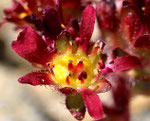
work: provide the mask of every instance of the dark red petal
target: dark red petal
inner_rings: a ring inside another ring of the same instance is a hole
[[[39,17],[38,15],[40,14],[42,14],[43,9],[42,8],[41,6],[38,6],[38,4],[40,4],[39,0],[25,0],[26,3],[26,2],[29,9],[32,11],[33,14]],[[40,9],[38,10],[38,9]],[[41,10],[39,11],[39,10]]]
[[[28,6],[31,10],[35,10],[32,8],[37,7],[37,0],[25,0],[25,1],[28,5]]]
[[[81,0],[60,0],[62,8],[62,12],[65,24],[68,24],[68,21],[72,18],[77,18],[79,14],[80,16],[81,12],[81,8],[80,10],[81,4]]]
[[[66,95],[70,95],[71,94],[76,93],[76,90],[72,88],[66,87],[62,88],[58,88],[58,92],[59,91],[64,94]]]
[[[77,93],[72,95],[67,96],[66,101],[66,105],[71,114],[78,120],[83,120],[83,119],[85,115],[85,109],[84,102],[83,102],[81,94]]]
[[[55,4],[55,0],[40,0],[41,4],[46,5],[44,6],[49,5],[54,6]],[[30,0],[30,1],[31,1],[32,0]]]
[[[57,9],[58,17],[61,23],[64,24],[64,20],[62,10],[62,6],[60,0],[56,0]]]
[[[18,79],[20,80],[17,80],[21,83],[26,84],[30,84],[34,86],[39,85],[53,85],[57,84],[53,81],[52,80],[50,76],[51,75],[47,73],[37,72],[34,72],[30,73]]]
[[[88,5],[84,10],[82,14],[81,22],[80,29],[79,33],[80,35],[81,40],[83,41],[85,46],[84,45],[83,49],[84,47],[87,48],[88,43],[92,35],[94,28],[96,16],[96,13],[94,7],[92,5]]]
[[[80,91],[84,102],[89,114],[90,114],[90,116],[96,120],[98,120],[102,118],[103,118],[104,112],[103,111],[103,107],[98,95],[94,92],[88,89],[84,88],[85,89],[81,89]]]
[[[141,64],[140,60],[136,57],[132,56],[122,56],[124,57],[120,57],[114,60],[113,70],[116,71],[120,71],[132,68],[140,67],[141,65]]]
[[[141,36],[141,34],[147,31],[147,29],[146,20],[144,15],[141,11],[136,5],[132,4],[126,4],[128,5],[124,5],[121,12],[121,30],[124,37],[124,38],[129,40],[129,41],[134,43],[135,40],[140,36]]]
[[[50,60],[52,57],[51,53],[48,53],[46,49],[47,47],[47,46],[43,40],[42,40],[41,36],[36,33],[31,27],[27,27],[21,32],[20,33],[20,34],[17,39],[17,40],[12,42],[12,48],[17,54],[31,62],[41,64],[45,66],[48,61],[50,61]]]
[[[150,21],[150,0],[146,0],[145,9],[145,14],[148,18]]]
[[[42,23],[45,33],[47,33],[50,37],[55,38],[59,35],[62,29],[61,26],[61,24],[58,18],[57,11],[53,8],[49,6],[48,6],[44,9],[43,13],[44,11],[44,15],[42,17]]]
[[[139,48],[144,49],[149,49],[150,51],[150,35],[145,35],[141,36],[135,41],[134,46],[136,48],[138,48],[141,49]]]
[[[142,34],[143,30],[143,26],[137,15],[133,12],[129,12],[124,19],[121,25],[121,27],[122,33],[125,38],[131,40],[129,41],[134,42],[135,40],[136,39]]]

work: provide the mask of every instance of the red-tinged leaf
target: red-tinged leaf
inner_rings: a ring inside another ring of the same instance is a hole
[[[68,95],[76,93],[76,90],[72,88],[66,87],[63,88],[61,88],[57,90],[66,95]]]
[[[52,80],[50,76],[50,74],[41,72],[33,72],[31,73],[30,73],[18,79],[20,80],[17,80],[21,83],[25,84],[29,84],[34,86],[39,85],[53,85],[57,84],[53,81]]]
[[[144,27],[141,20],[140,20],[135,12],[128,12],[126,16],[124,18],[121,24],[121,30],[124,37],[125,38],[129,40],[129,41],[134,43],[135,40],[140,36],[141,36],[142,32],[144,31]]]
[[[89,85],[89,89],[90,89],[95,92],[98,93],[103,93],[109,91],[111,88],[111,84],[105,79],[100,79],[98,80],[93,84],[90,86]]]
[[[67,96],[66,101],[66,106],[72,115],[78,120],[83,120],[83,119],[85,115],[85,109],[84,102],[83,102],[81,94],[77,93],[72,95]]]
[[[123,16],[123,18],[130,12],[134,12],[139,18],[142,22],[145,22],[145,17],[142,11],[141,12],[141,7],[139,10],[139,6],[138,6],[135,4],[131,4],[131,3],[127,1],[123,1],[123,6],[121,12],[121,20]]]
[[[90,116],[96,120],[98,120],[102,118],[103,118],[104,112],[103,111],[103,107],[98,95],[94,92],[88,89],[84,88],[80,90],[80,92],[82,96],[84,103],[87,109],[89,114],[90,114]]]
[[[134,46],[135,48],[144,49],[149,49],[150,51],[150,35],[144,35],[142,36],[141,36],[135,41]]]
[[[17,40],[12,42],[12,49],[20,56],[24,58],[33,63],[37,63],[45,66],[47,62],[51,60],[52,56],[52,54],[47,52],[46,47],[47,49],[47,46],[43,40],[42,40],[41,36],[36,33],[31,27],[27,27],[21,32],[20,33],[17,39]]]
[[[111,30],[115,30],[117,28],[117,24],[118,20],[117,22],[116,11],[115,4],[111,1],[112,2],[104,1],[105,0],[98,2],[96,5],[96,10],[98,22],[101,28],[104,29]]]
[[[132,68],[140,67],[141,66],[141,62],[140,61],[137,57],[131,56],[122,56],[124,57],[120,57],[114,60],[113,70],[115,71],[119,71],[126,70]]]
[[[84,10],[82,14],[81,22],[80,29],[79,33],[80,35],[81,40],[84,42],[84,46],[83,49],[87,48],[88,43],[92,35],[94,28],[96,16],[96,13],[94,7],[92,5],[88,5]]]

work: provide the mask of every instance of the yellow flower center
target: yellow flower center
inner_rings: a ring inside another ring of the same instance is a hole
[[[62,55],[57,55],[53,61],[54,62],[52,62],[54,66],[52,70],[52,79],[57,83],[64,87],[69,87],[77,89],[78,88],[89,87],[87,86],[91,85],[93,77],[94,77],[94,65],[88,56],[83,54],[81,50],[80,52],[74,53],[76,54],[70,53],[68,52]]]

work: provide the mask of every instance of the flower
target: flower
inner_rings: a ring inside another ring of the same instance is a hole
[[[30,23],[30,19],[31,11],[29,7],[27,6],[23,0],[19,2],[15,0],[13,0],[13,3],[11,8],[8,8],[4,9],[4,12],[6,16],[4,18],[5,21],[7,21],[17,24],[19,26],[21,26],[27,23]]]
[[[98,95],[95,93],[99,93],[108,91],[111,87],[110,83],[105,79],[105,75],[108,73],[129,69],[135,67],[139,67],[140,63],[139,59],[133,56],[126,56],[115,59],[110,63],[105,64],[102,57],[102,51],[105,44],[101,41],[96,41],[94,42],[90,41],[94,28],[95,21],[96,17],[95,9],[92,5],[88,5],[82,13],[81,22],[79,28],[79,30],[75,36],[69,35],[66,33],[60,34],[62,35],[57,37],[53,42],[47,43],[45,40],[45,35],[40,35],[34,31],[31,27],[27,26],[19,35],[16,41],[12,41],[12,47],[15,52],[20,56],[24,58],[30,62],[35,66],[40,68],[41,70],[36,72],[32,72],[20,78],[19,77],[19,82],[25,84],[30,84],[35,86],[38,85],[57,85],[57,90],[61,92],[66,95],[66,105],[72,115],[78,120],[83,120],[85,113],[86,108],[91,117],[97,120],[103,118],[103,107]]]
[[[43,16],[45,16],[45,14],[50,14],[50,16],[46,18],[46,19],[51,17],[52,21],[54,25],[56,25],[56,23],[53,21],[52,20],[55,19],[55,20],[60,22],[60,24],[64,23],[62,24],[68,23],[71,17],[77,17],[80,12],[81,12],[80,7],[81,7],[80,0],[75,0],[77,1],[71,0],[22,0],[16,1],[18,0],[12,0],[13,3],[12,4],[11,8],[8,8],[4,9],[5,16],[4,17],[4,22],[3,22],[0,24],[8,22],[13,23],[17,25],[17,28],[22,28],[25,26],[29,24],[33,26],[40,23],[37,23],[42,19],[43,21]],[[49,13],[49,10],[45,9],[49,8],[51,9]],[[57,26],[56,27],[59,25],[57,23]],[[39,28],[40,27],[36,28],[39,29]],[[73,13],[75,14],[72,14]],[[54,18],[53,17],[54,15]]]

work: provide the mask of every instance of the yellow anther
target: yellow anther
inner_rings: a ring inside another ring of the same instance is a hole
[[[66,28],[64,24],[61,24],[61,26],[64,30]]]
[[[142,11],[145,11],[146,8],[144,7],[142,7]]]
[[[27,13],[22,13],[18,16],[22,19],[25,18],[27,15]]]

